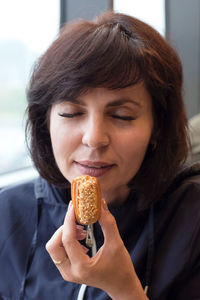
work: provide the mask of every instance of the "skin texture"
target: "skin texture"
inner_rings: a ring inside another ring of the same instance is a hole
[[[144,158],[151,137],[153,125],[152,106],[151,99],[143,84],[137,84],[137,85],[122,89],[116,90],[109,90],[102,88],[98,88],[92,89],[77,99],[77,103],[66,101],[53,105],[50,114],[50,130],[53,152],[58,166],[61,172],[67,180],[71,182],[76,177],[86,173],[93,175],[99,179],[103,196],[107,203],[118,201],[122,203],[127,196],[129,191],[126,184],[132,179],[139,169]],[[110,167],[101,177],[97,174],[91,174],[92,169],[81,166],[82,162],[88,164],[88,160],[90,165],[95,162],[99,162]],[[121,117],[130,118],[130,120],[121,119]],[[70,114],[71,118],[65,115]]]
[[[123,202],[126,198],[129,192],[127,184],[140,168],[151,139],[153,127],[152,104],[150,96],[142,83],[120,90],[109,90],[102,88],[92,89],[77,99],[76,103],[66,101],[53,105],[50,114],[50,122],[49,127],[54,155],[58,166],[63,175],[71,182],[73,178],[84,173],[95,173],[100,181],[103,197],[102,201],[101,216],[99,220],[104,236],[104,243],[95,256],[91,258],[86,254],[87,250],[82,247],[78,240],[85,237],[84,231],[76,226],[73,206],[70,202],[63,226],[59,228],[48,242],[46,248],[53,260],[64,262],[56,266],[65,280],[90,285],[105,290],[113,300],[139,300],[148,299],[144,293],[128,252],[122,241],[114,218],[109,211],[106,203]]]

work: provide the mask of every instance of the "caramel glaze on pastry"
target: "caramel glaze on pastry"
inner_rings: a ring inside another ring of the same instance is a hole
[[[100,216],[101,206],[101,194],[100,185],[98,180],[96,177],[92,177],[88,175],[82,175],[78,177],[77,177],[72,181],[71,188],[71,192],[72,200],[75,212],[76,219],[79,224],[86,225],[94,223],[98,220]]]

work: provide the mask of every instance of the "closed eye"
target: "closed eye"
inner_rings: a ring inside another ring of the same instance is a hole
[[[112,117],[113,118],[122,120],[127,121],[131,121],[135,119],[134,117],[130,116],[125,116],[115,115],[111,115]]]
[[[80,112],[76,112],[78,113],[58,113],[59,116],[66,118],[73,118],[79,116],[80,116],[84,113]]]
[[[83,115],[83,112],[79,112],[75,113],[58,113],[59,116],[66,118],[72,118],[77,117]],[[125,116],[112,114],[111,116],[112,118],[121,120],[126,121],[131,121],[135,119],[134,117],[130,116]]]

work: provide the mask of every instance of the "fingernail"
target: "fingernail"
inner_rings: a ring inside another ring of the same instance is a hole
[[[77,229],[81,230],[85,230],[83,225],[78,224],[77,226],[76,224],[77,228]]]
[[[80,238],[86,238],[87,234],[87,232],[85,230],[84,232],[80,232]]]

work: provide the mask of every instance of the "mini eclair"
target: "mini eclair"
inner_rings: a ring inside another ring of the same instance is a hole
[[[94,223],[98,220],[100,216],[101,206],[101,193],[100,184],[97,178],[96,177],[92,177],[88,175],[83,175],[78,177],[77,177],[72,181],[71,188],[71,194],[73,206],[74,206],[75,214],[77,222],[83,225],[86,225]]]

